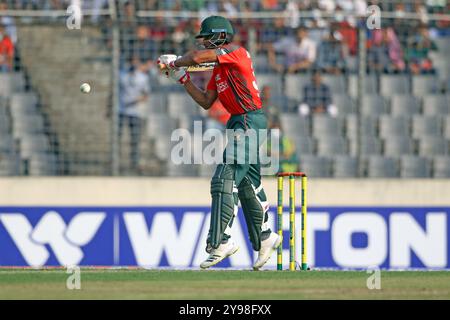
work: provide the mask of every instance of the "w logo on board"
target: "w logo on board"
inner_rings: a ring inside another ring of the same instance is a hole
[[[0,214],[0,220],[25,260],[30,266],[37,267],[43,266],[49,258],[50,254],[45,245],[50,247],[59,263],[64,266],[71,265],[78,265],[83,258],[84,254],[80,248],[90,242],[96,234],[106,215],[104,212],[82,212],[76,215],[67,225],[60,215],[55,211],[50,211],[45,214],[33,228],[26,216],[20,213],[6,213]]]

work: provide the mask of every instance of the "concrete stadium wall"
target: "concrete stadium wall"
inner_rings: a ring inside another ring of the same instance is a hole
[[[156,206],[160,205],[191,206],[201,206],[210,205],[209,178],[149,178],[69,177],[55,178],[39,177],[33,178],[15,177],[13,178],[0,178],[0,206],[43,206],[47,205],[64,206]],[[368,180],[310,179],[309,183],[308,206],[450,206],[450,180],[402,180],[376,179]],[[265,178],[263,183],[271,205],[276,205],[276,178]],[[287,181],[285,187],[285,199],[287,204]]]

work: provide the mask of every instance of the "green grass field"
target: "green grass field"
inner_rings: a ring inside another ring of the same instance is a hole
[[[381,290],[369,290],[365,284],[370,275],[365,272],[349,271],[320,271],[296,272],[220,270],[202,271],[142,270],[81,269],[81,290],[68,290],[65,285],[69,275],[62,269],[43,270],[17,269],[2,269],[0,273],[0,299],[450,299],[450,272],[405,272],[392,272],[382,271],[381,276]]]

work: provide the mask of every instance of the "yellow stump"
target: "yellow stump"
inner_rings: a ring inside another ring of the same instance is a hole
[[[278,180],[278,192],[277,213],[277,232],[280,237],[284,236],[283,235],[282,217],[283,213],[283,177],[279,175]],[[283,244],[281,243],[277,250],[277,270],[282,270],[282,258]]]
[[[304,175],[301,180],[302,194],[302,201],[301,214],[302,218],[301,231],[302,246],[301,269],[304,270],[308,270],[307,259],[307,233],[306,235],[307,227],[307,177]]]
[[[289,270],[294,271],[295,269],[295,260],[296,262],[295,255],[295,178],[293,175],[289,176],[289,203],[290,207],[289,218],[290,224],[289,231],[290,255],[289,266]]]

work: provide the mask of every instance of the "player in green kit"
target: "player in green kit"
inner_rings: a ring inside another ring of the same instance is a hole
[[[259,146],[262,142],[257,131],[267,129],[267,121],[259,95],[250,55],[246,49],[232,43],[234,32],[231,23],[222,16],[210,16],[203,21],[197,38],[202,39],[205,49],[189,52],[178,59],[172,55],[164,55],[159,58],[159,63],[166,66],[167,74],[174,80],[182,84],[189,95],[204,109],[209,109],[217,98],[231,115],[226,128],[234,131],[234,143],[239,146],[229,153],[228,146],[224,152],[223,163],[219,164],[211,181],[211,193],[212,199],[210,228],[208,233],[206,250],[209,256],[200,266],[206,268],[213,266],[237,251],[238,247],[231,237],[230,228],[237,213],[239,200],[242,206],[252,247],[259,255],[253,267],[257,270],[266,263],[276,248],[281,244],[282,238],[270,230],[267,224],[269,204],[261,184],[261,171],[258,152]],[[216,63],[206,91],[201,90],[192,83],[186,67],[212,62]],[[257,141],[252,146],[245,136],[251,130],[256,131]],[[239,161],[239,151],[245,152],[244,161]],[[252,152],[256,152],[256,161],[249,161]]]

